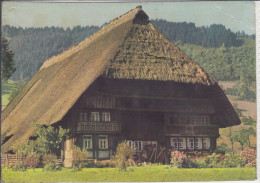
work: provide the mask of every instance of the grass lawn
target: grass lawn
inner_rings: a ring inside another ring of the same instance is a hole
[[[126,172],[121,172],[114,168],[85,168],[78,172],[74,172],[70,169],[63,168],[63,171],[49,172],[43,171],[43,169],[38,168],[34,170],[30,169],[24,172],[15,172],[10,169],[6,168],[2,169],[2,181],[7,182],[124,182],[128,181],[135,182],[141,181],[142,182],[152,181],[154,182],[161,181],[159,182],[168,181],[211,181],[216,180],[214,181],[247,180],[254,180],[256,176],[256,168],[225,168],[191,169],[176,169],[166,165],[164,166],[158,166],[136,167],[129,167]]]
[[[9,96],[12,91],[13,90],[14,90],[17,85],[18,84],[14,81],[8,80],[8,82],[6,83],[2,83],[2,106],[6,106],[9,102]]]

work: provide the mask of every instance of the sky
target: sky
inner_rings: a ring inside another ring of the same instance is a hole
[[[81,25],[81,26],[92,25],[100,26],[109,21],[123,14],[139,5],[142,5],[143,9],[148,15],[150,19],[163,19],[175,22],[192,22],[196,24],[196,26],[208,26],[214,23],[217,24],[223,24],[228,28],[235,32],[240,31],[244,31],[248,34],[255,34],[254,2],[248,1],[231,1],[229,2],[221,1],[204,2],[173,2],[127,3],[51,3],[29,2],[3,2],[2,7],[2,24],[6,25],[26,27],[35,27],[56,26],[66,28]]]

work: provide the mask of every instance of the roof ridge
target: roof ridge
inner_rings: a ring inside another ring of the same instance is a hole
[[[107,24],[103,26],[96,32],[79,43],[65,50],[61,53],[50,58],[44,61],[43,65],[41,66],[39,70],[41,70],[50,66],[67,58],[73,54],[77,53],[79,51],[90,44],[91,43],[96,40],[99,36],[121,24],[135,18],[135,15],[140,11],[142,11],[142,7],[140,6],[135,7],[137,8],[132,9],[124,14],[114,19]]]

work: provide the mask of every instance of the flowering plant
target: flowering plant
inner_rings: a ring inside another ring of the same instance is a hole
[[[187,158],[187,157],[183,152],[177,151],[173,151],[171,154],[171,163],[173,167],[180,168],[182,167],[182,164],[185,158]]]

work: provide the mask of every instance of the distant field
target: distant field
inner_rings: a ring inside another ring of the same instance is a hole
[[[232,105],[237,104],[239,109],[241,109],[243,110],[242,113],[244,116],[250,116],[254,119],[256,119],[256,102],[251,102],[238,100],[238,97],[229,95],[227,96],[230,101]],[[224,89],[231,88],[235,85],[235,81],[219,81],[218,83],[223,86]]]
[[[119,171],[114,168],[85,168],[80,171],[74,172],[70,169],[65,168],[61,171],[52,172],[44,171],[42,169],[38,168],[34,170],[30,169],[24,172],[15,172],[10,169],[2,168],[2,181],[7,182],[164,182],[187,181],[220,181],[243,180],[254,180],[256,177],[256,168],[219,168],[185,169],[178,169],[165,165],[163,166],[157,166],[135,167],[129,167],[126,172]]]
[[[14,90],[17,84],[15,81],[8,80],[8,82],[6,83],[2,83],[2,106],[6,106],[9,102],[9,98],[10,94],[12,91],[13,90]]]
[[[235,85],[235,81],[220,81],[218,82],[220,86],[221,85],[222,85],[224,89],[231,88]]]

